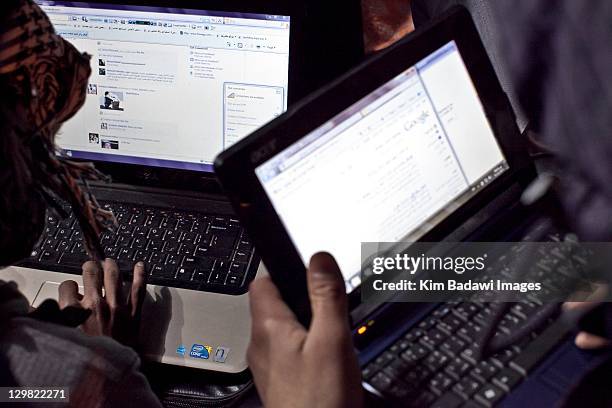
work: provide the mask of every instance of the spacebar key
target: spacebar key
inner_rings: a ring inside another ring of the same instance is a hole
[[[556,346],[571,330],[565,321],[559,319],[538,336],[522,351],[518,354],[517,358],[509,363],[509,366],[521,374],[525,376],[545,357],[548,352]]]
[[[67,253],[64,253],[61,257],[59,263],[62,266],[70,267],[75,268],[81,269],[83,264],[88,260],[85,256]]]

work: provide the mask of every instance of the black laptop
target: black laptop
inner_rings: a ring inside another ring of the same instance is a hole
[[[395,302],[391,296],[379,302],[362,301],[366,274],[361,253],[363,242],[516,242],[504,259],[534,256],[537,268],[547,268],[551,255],[522,252],[521,241],[566,242],[566,232],[551,218],[546,204],[526,208],[519,199],[537,175],[512,111],[467,10],[457,7],[436,21],[374,57],[324,89],[297,104],[285,114],[221,154],[215,162],[217,173],[281,293],[303,323],[308,324],[305,266],[314,252],[329,251],[341,267],[352,307],[351,314],[365,388],[388,404],[419,407],[551,406],[589,364],[589,359],[564,342],[570,329],[558,319],[559,304],[526,295],[518,301],[503,304],[479,301],[413,303]],[[482,353],[477,340],[488,332],[497,344],[510,337],[516,340],[489,354]]]

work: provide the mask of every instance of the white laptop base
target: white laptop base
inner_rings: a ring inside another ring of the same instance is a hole
[[[144,358],[163,363],[229,373],[243,372],[247,367],[246,352],[250,337],[251,326],[248,293],[240,296],[234,296],[174,288],[149,285],[144,305],[140,333],[141,353]],[[35,308],[47,299],[58,299],[58,285],[65,280],[74,280],[80,285],[82,293],[82,277],[76,275],[14,267],[0,270],[0,280],[16,282],[20,290]],[[256,276],[267,273],[261,264]]]

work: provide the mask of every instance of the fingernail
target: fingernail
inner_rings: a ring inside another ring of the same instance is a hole
[[[144,262],[140,261],[136,263],[136,267],[140,268],[144,268],[145,264],[144,266]]]

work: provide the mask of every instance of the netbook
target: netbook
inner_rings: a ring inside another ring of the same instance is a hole
[[[532,405],[536,394],[539,406],[552,406],[565,387],[547,388],[545,384],[570,384],[573,373],[559,367],[586,364],[567,344],[562,351],[556,346],[569,334],[566,326],[553,320],[557,305],[543,306],[537,296],[509,306],[496,328],[503,337],[531,326],[525,337],[489,358],[480,360],[476,344],[494,312],[492,303],[393,303],[393,294],[378,302],[362,302],[363,272],[362,243],[462,241],[516,241],[555,236],[546,216],[538,209],[521,207],[519,197],[536,175],[506,96],[500,85],[468,12],[458,7],[420,31],[384,51],[221,154],[215,162],[217,173],[283,297],[304,324],[308,324],[308,301],[305,268],[311,256],[320,251],[330,252],[340,264],[350,301],[355,340],[361,364],[364,386],[391,405],[418,407],[490,407],[504,401],[510,406]],[[542,316],[543,310],[547,313],[539,326],[533,325],[533,317]],[[558,368],[546,370],[540,364],[552,353],[545,366]]]
[[[58,33],[91,57],[92,74],[88,84],[86,102],[76,116],[63,125],[56,138],[60,155],[75,160],[94,161],[100,170],[114,177],[111,185],[94,185],[94,193],[103,206],[114,211],[119,223],[118,232],[101,237],[106,257],[116,258],[127,279],[135,261],[145,260],[149,273],[150,292],[144,304],[141,337],[144,356],[154,361],[226,372],[240,372],[247,368],[245,352],[249,340],[250,324],[246,291],[259,266],[259,258],[214,178],[212,163],[217,154],[285,111],[290,103],[309,90],[298,79],[308,82],[313,70],[301,64],[305,46],[303,33],[306,22],[304,9],[287,4],[283,6],[248,1],[225,4],[201,1],[200,7],[214,4],[212,11],[123,4],[40,1],[41,8],[48,14]],[[67,279],[78,279],[82,263],[86,260],[79,229],[73,217],[62,219],[49,212],[45,233],[28,260],[0,272],[2,279],[15,281],[35,307],[48,298],[57,298],[58,284]]]

